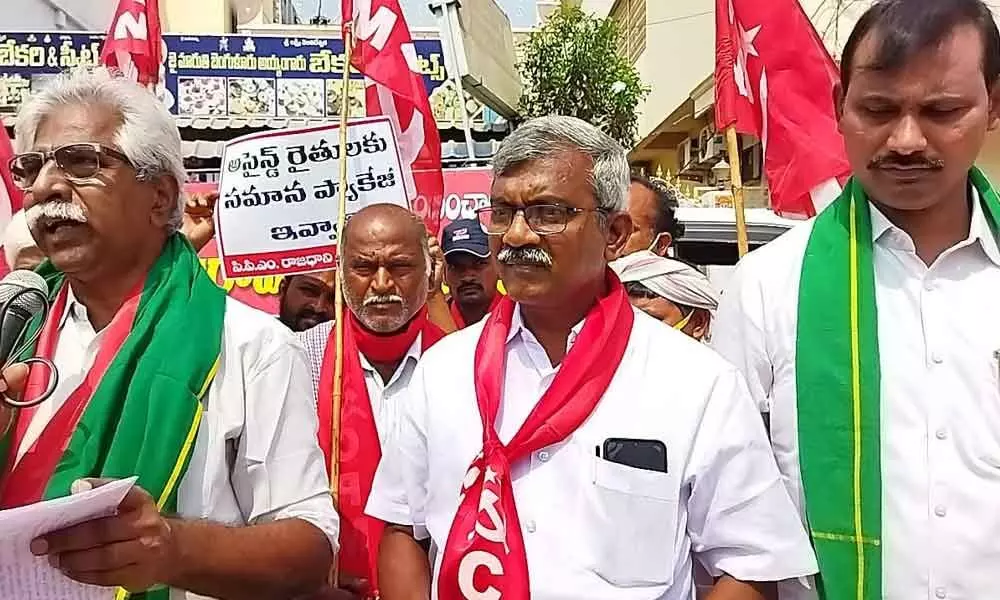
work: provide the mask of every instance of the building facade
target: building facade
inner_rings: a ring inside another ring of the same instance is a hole
[[[713,169],[725,155],[724,139],[714,128],[715,0],[615,0],[609,12],[624,31],[622,52],[633,61],[651,92],[639,109],[638,142],[629,156],[634,167],[649,174],[670,178],[689,198],[702,199],[704,205],[728,201],[728,195],[717,193],[726,169]],[[855,22],[871,4],[873,0],[799,0],[833,57],[837,59]],[[767,190],[762,171],[763,157],[759,141],[741,135],[741,164],[748,206],[767,206]],[[992,133],[979,159],[980,166],[994,178],[1000,179],[1000,135]]]

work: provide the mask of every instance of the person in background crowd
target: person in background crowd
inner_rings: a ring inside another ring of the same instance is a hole
[[[331,440],[335,361],[334,322],[328,322],[299,334],[306,347],[318,391],[321,443],[329,463],[334,442],[341,445],[339,508],[342,520],[341,550],[338,558],[341,590],[329,590],[322,598],[333,598],[347,590],[366,597],[377,594],[375,560],[383,524],[364,515],[364,508],[382,449],[388,447],[407,399],[407,390],[418,360],[444,333],[428,319],[426,305],[432,273],[432,261],[423,224],[413,213],[393,204],[377,204],[366,207],[350,218],[345,229],[340,265],[347,308],[344,335],[341,440]]]
[[[45,258],[33,238],[25,217],[24,210],[14,213],[4,233],[3,243],[6,263],[9,269],[13,270],[20,269],[34,269],[43,262]]]
[[[444,229],[442,246],[446,264],[445,279],[451,294],[450,307],[451,313],[458,330],[479,321],[496,306],[502,296],[497,289],[498,278],[495,267],[490,259],[489,240],[477,218],[453,221]]]
[[[649,250],[660,256],[666,256],[673,243],[683,235],[684,226],[676,220],[676,212],[678,201],[676,192],[659,181],[650,179],[637,175],[632,175],[630,184],[626,209],[632,220],[632,230],[621,253],[621,257],[643,250]]]
[[[444,286],[446,263],[437,235],[426,233],[427,246],[431,262],[431,278],[427,301],[428,319],[445,333],[453,332],[458,328],[452,316]]]
[[[287,276],[279,283],[279,320],[287,327],[295,332],[305,331],[334,318],[335,274],[334,270],[324,272]]]
[[[650,251],[639,251],[612,262],[611,266],[623,283],[633,305],[649,315],[685,333],[699,341],[705,339],[709,331],[712,317],[718,305],[718,295],[705,275],[695,268],[681,261],[658,256]]]
[[[1000,320],[995,301],[1000,295],[1000,200],[974,161],[1000,118],[1000,36],[989,6],[977,0],[879,0],[859,19],[844,48],[835,105],[854,175],[839,198],[819,216],[746,257],[723,295],[713,334],[714,347],[746,373],[761,409],[769,412],[773,446],[787,485],[812,533],[822,575],[811,591],[791,585],[782,598],[815,598],[817,587],[826,599],[1000,598],[997,560],[1000,555],[1000,388],[997,381]]]
[[[186,194],[184,214],[181,226],[181,231],[192,245],[196,252],[201,251],[215,235],[214,209],[219,196],[217,190],[207,193],[197,193]]]
[[[54,531],[34,540],[29,547],[75,581],[140,593],[150,599],[209,597],[225,599],[294,597],[317,589],[325,578],[338,537],[338,518],[331,501],[320,448],[314,437],[300,433],[317,429],[304,351],[285,328],[264,314],[231,300],[209,279],[188,241],[179,234],[184,206],[180,186],[184,176],[180,136],[173,118],[153,95],[134,82],[100,68],[58,78],[28,99],[18,115],[12,173],[25,194],[26,220],[47,260],[39,269],[51,287],[54,306],[42,325],[36,353],[53,361],[60,376],[53,396],[33,410],[20,412],[8,446],[12,468],[0,474],[0,508],[10,508],[89,489],[115,477],[139,476],[114,515]],[[45,370],[29,372],[24,364],[5,369],[1,388],[12,397],[45,384]]]
[[[388,523],[380,548],[379,571],[382,599],[556,598],[692,598],[694,556],[718,578],[715,593],[724,598],[761,599],[772,581],[815,573],[814,556],[775,465],[762,425],[738,372],[705,346],[673,333],[629,304],[624,288],[606,262],[622,248],[632,224],[623,209],[629,180],[625,149],[592,126],[572,117],[551,116],[526,121],[506,139],[495,157],[491,206],[478,212],[509,294],[485,320],[445,338],[423,356],[412,378],[396,439],[380,464],[366,511]],[[434,569],[416,539],[429,536],[437,550]]]

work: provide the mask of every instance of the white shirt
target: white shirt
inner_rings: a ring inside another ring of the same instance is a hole
[[[812,551],[780,479],[760,420],[740,375],[711,350],[636,310],[635,323],[625,355],[610,385],[591,417],[565,441],[539,451],[513,465],[513,485],[529,567],[533,600],[692,599],[692,551],[715,576],[724,572],[745,580],[778,580],[816,572]],[[468,467],[482,448],[482,427],[474,390],[473,362],[482,322],[444,338],[424,355],[414,374],[397,441],[383,456],[366,512],[389,522],[412,525],[419,538],[429,534],[436,547],[443,549],[459,503],[459,491]],[[503,402],[497,422],[500,439],[508,443],[558,373],[535,338],[524,326],[516,309],[508,340]],[[643,470],[600,459],[594,450],[613,437],[663,441],[667,450],[668,473]],[[435,560],[435,582],[444,552],[438,551]]]
[[[946,251],[928,268],[917,256],[911,238],[873,208],[874,261],[881,374],[881,429],[883,597],[893,600],[929,599],[982,600],[1000,598],[1000,413],[1000,383],[995,353],[1000,346],[1000,252],[977,200],[969,238]],[[795,366],[798,285],[802,260],[812,225],[807,222],[744,258],[723,298],[713,332],[713,346],[746,373],[752,393],[761,409],[770,412],[772,442],[778,465],[801,512],[804,504],[798,453]],[[790,590],[782,598],[811,596]]]
[[[333,506],[323,456],[317,441],[318,421],[309,383],[308,365],[303,349],[286,329],[270,316],[227,298],[220,365],[203,401],[205,409],[190,462],[178,490],[178,516],[235,526],[264,523],[289,518],[300,518],[322,530],[336,549],[339,532],[339,518]],[[18,451],[21,457],[69,395],[77,388],[92,365],[105,331],[95,332],[87,316],[86,308],[69,296],[61,323],[53,360],[61,376],[53,397],[39,406]],[[200,597],[173,589],[171,598],[191,600]]]
[[[359,352],[360,361],[381,447],[385,446],[398,427],[402,406],[405,401],[405,392],[421,355],[422,343],[422,335],[418,334],[387,383],[367,358]],[[330,321],[296,334],[305,348],[310,364],[314,391],[318,397],[319,381],[326,349],[334,324]]]

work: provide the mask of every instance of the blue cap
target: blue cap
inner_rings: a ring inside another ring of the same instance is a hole
[[[482,258],[488,257],[490,253],[488,236],[477,219],[463,219],[452,222],[445,227],[442,237],[442,249],[445,256],[455,253],[467,253]]]

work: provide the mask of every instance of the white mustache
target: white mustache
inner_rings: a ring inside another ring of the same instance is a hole
[[[362,307],[367,307],[374,304],[392,304],[390,303],[404,304],[404,299],[400,296],[393,294],[383,295],[370,296],[363,301]]]
[[[518,264],[539,265],[545,267],[551,267],[553,262],[551,255],[546,251],[537,247],[517,247],[505,246],[497,253],[497,259],[500,263],[507,264]]]
[[[87,223],[87,218],[86,213],[77,205],[69,202],[59,201],[52,201],[32,206],[26,211],[25,216],[29,229],[34,229],[38,221],[44,218],[53,221],[73,221],[81,223]]]

